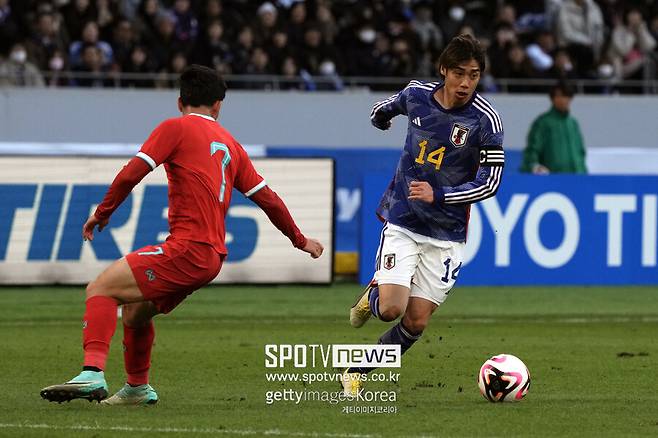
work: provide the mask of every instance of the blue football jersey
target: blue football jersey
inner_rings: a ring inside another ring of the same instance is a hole
[[[464,106],[445,110],[433,96],[444,83],[411,81],[402,91],[374,105],[371,114],[372,125],[385,130],[396,115],[406,115],[408,119],[408,129],[404,148],[394,176],[383,196],[377,212],[382,219],[420,234],[442,240],[465,242],[470,208],[470,204],[494,196],[500,184],[504,163],[503,138],[503,125],[500,117],[491,104],[476,92]],[[409,186],[412,181],[427,181],[434,190],[434,202],[430,204],[420,200],[409,200]]]

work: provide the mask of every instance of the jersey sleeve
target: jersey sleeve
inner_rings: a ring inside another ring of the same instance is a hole
[[[182,129],[180,119],[170,119],[161,123],[151,134],[136,155],[147,163],[152,170],[169,159],[181,141]]]
[[[438,194],[438,198],[446,204],[466,204],[481,201],[495,195],[500,185],[503,168],[501,164],[497,166],[481,166],[478,170],[477,174],[474,180],[454,187],[442,187],[442,193]]]
[[[394,117],[401,114],[407,115],[407,99],[410,88],[415,83],[420,83],[417,81],[411,81],[403,90],[385,99],[374,104],[370,115],[371,123],[377,127],[388,122]]]
[[[117,209],[130,193],[135,186],[151,171],[150,167],[137,157],[133,157],[122,169],[117,175],[108,190],[104,198],[95,211],[95,216],[100,220],[109,219],[113,212]]]
[[[435,195],[446,204],[467,204],[481,201],[495,195],[501,183],[505,160],[503,146],[504,133],[501,119],[493,109],[487,109],[483,117],[479,140],[479,167],[474,180],[454,187],[442,187],[440,193]]]
[[[235,189],[237,189],[247,197],[250,197],[267,185],[266,181],[264,179],[255,169],[248,155],[241,145],[237,144],[237,152],[239,156],[239,165],[234,182]]]

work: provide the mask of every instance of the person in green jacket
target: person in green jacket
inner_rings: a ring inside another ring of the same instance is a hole
[[[559,83],[551,88],[550,93],[552,108],[535,119],[528,134],[526,147],[523,153],[521,171],[537,174],[562,173],[587,173],[585,162],[585,150],[583,140],[577,120],[569,114],[570,104],[573,97],[573,90],[564,83]]]

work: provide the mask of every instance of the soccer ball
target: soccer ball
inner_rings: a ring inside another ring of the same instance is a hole
[[[478,377],[478,383],[480,391],[485,398],[491,402],[507,402],[520,401],[528,392],[531,380],[529,372],[525,364],[518,358],[509,354],[499,354],[487,360],[481,367]]]

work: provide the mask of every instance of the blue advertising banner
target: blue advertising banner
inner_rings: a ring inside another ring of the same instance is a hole
[[[504,179],[497,196],[472,206],[464,266],[460,272],[459,285],[519,285],[658,284],[657,250],[658,220],[658,176],[540,176],[508,174]],[[381,227],[374,213],[380,197],[390,178],[390,174],[372,173],[363,176],[363,202],[360,245],[360,281],[365,284],[372,276]]]

